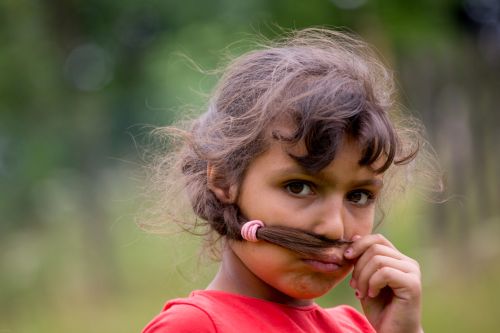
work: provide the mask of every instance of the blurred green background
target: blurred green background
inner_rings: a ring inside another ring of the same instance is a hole
[[[158,312],[167,299],[186,295],[191,290],[204,287],[217,266],[198,257],[198,241],[187,235],[158,236],[142,232],[135,223],[141,205],[143,148],[148,142],[148,125],[164,125],[179,117],[185,105],[203,106],[202,92],[209,92],[215,79],[201,74],[178,53],[185,54],[206,70],[218,66],[223,48],[254,33],[275,36],[276,27],[299,28],[316,25],[349,28],[374,44],[396,71],[404,105],[423,120],[446,173],[449,200],[443,204],[426,203],[421,197],[409,195],[390,212],[382,228],[398,247],[421,262],[424,279],[424,324],[427,332],[494,332],[500,324],[500,167],[500,112],[500,3],[496,0],[428,0],[410,1],[388,0],[272,0],[155,1],[105,0],[4,0],[0,2],[0,332],[138,332]],[[324,305],[347,303],[357,306],[353,293],[345,284],[319,301]]]

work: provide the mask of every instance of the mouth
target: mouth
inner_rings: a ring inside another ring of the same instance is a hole
[[[342,269],[345,264],[345,262],[337,256],[332,256],[318,258],[305,258],[301,260],[314,271],[324,273],[330,273],[338,271]]]

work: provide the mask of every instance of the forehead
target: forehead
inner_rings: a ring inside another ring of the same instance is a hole
[[[309,153],[303,140],[298,141],[296,143],[290,140],[295,135],[296,129],[296,125],[289,119],[283,119],[270,128],[267,132],[269,143],[269,147],[275,145],[279,146],[283,153],[288,155],[293,161],[293,157],[307,156]],[[359,165],[363,157],[365,147],[357,140],[351,137],[344,135],[338,144],[337,151],[333,160],[331,161],[341,159],[350,164],[355,165]],[[386,162],[386,158],[384,156],[380,156],[375,162],[367,166],[368,169],[373,170],[377,170],[383,166]],[[277,147],[273,150],[277,151]]]
[[[304,142],[292,143],[273,138],[271,139],[267,150],[253,161],[249,167],[255,171],[261,172],[268,175],[280,177],[287,177],[290,175],[304,175],[335,183],[352,182],[381,179],[383,175],[373,171],[378,165],[370,166],[360,165],[359,161],[362,157],[362,148],[356,141],[345,138],[339,146],[334,159],[325,167],[317,172],[312,172],[301,166],[293,156],[302,156],[307,154]],[[285,127],[278,127],[273,130],[283,135],[291,135],[293,131]]]

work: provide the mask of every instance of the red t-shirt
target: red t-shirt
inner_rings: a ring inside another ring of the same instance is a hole
[[[360,333],[374,333],[375,331],[364,316],[351,307],[347,306],[340,306],[328,309],[324,309],[315,304],[302,307],[294,307],[231,293],[209,290],[191,292],[190,297],[172,300],[166,304],[162,312],[145,327],[142,333],[163,333],[167,332],[192,333],[245,333],[264,332],[268,333],[277,332],[293,333],[297,332],[318,333],[322,332],[335,333],[353,332]]]

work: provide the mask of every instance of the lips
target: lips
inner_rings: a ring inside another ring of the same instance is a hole
[[[301,260],[307,265],[314,271],[325,273],[330,273],[338,271],[345,265],[344,261],[336,255],[328,256],[318,258],[306,258]]]

